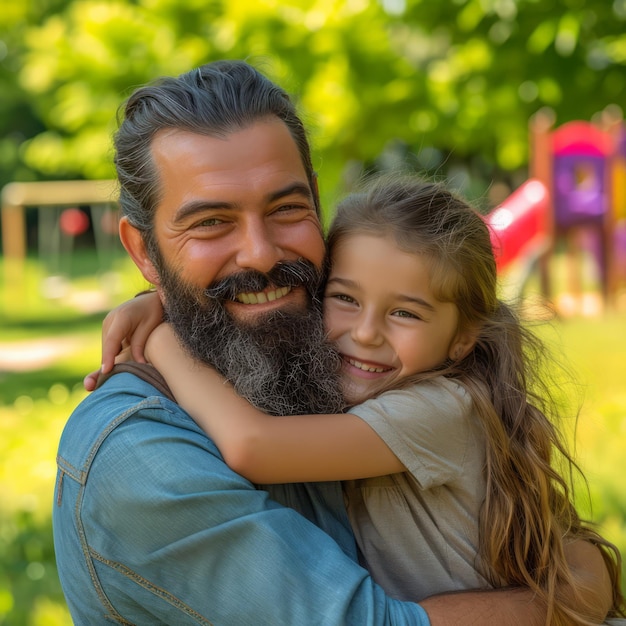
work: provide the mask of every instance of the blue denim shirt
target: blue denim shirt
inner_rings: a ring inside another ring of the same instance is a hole
[[[215,446],[183,410],[145,381],[127,372],[114,376],[82,402],[70,418],[60,441],[53,518],[54,539],[59,575],[74,622],[79,626],[109,623],[157,625],[211,624],[216,626],[337,624],[366,625],[429,625],[427,615],[418,605],[389,599],[355,560],[355,547],[337,484],[278,486],[275,494],[313,520],[315,525],[290,508],[282,506],[227,467]]]

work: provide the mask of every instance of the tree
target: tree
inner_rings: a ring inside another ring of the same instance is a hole
[[[555,108],[558,124],[575,118],[588,119],[620,96],[626,79],[626,6],[622,0],[377,0],[204,1],[148,0],[103,2],[84,0],[59,4],[39,22],[25,26],[17,96],[25,94],[40,128],[31,125],[22,132],[32,137],[23,148],[24,162],[40,177],[112,177],[110,136],[114,129],[116,109],[132,88],[162,74],[175,74],[216,58],[248,58],[297,96],[310,128],[323,186],[329,197],[344,185],[351,172],[408,162],[417,168],[441,174],[459,165],[488,181],[523,171],[528,158],[527,121],[534,112],[545,105]]]

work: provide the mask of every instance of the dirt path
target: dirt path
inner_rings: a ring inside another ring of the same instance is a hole
[[[49,338],[0,343],[0,371],[26,372],[44,368],[52,364],[61,357],[81,349],[84,344],[84,339],[78,335],[69,337]]]

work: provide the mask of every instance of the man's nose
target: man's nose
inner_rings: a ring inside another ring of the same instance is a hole
[[[244,228],[241,233],[241,239],[236,259],[237,265],[243,269],[253,269],[265,273],[269,272],[276,264],[279,261],[284,259],[285,255],[283,250],[276,240],[275,236],[267,226],[262,222],[253,221]]]
[[[379,322],[372,312],[363,311],[352,328],[352,338],[357,343],[368,346],[377,346],[382,345],[384,338]]]

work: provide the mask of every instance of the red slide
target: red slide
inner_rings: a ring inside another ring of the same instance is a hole
[[[499,271],[504,271],[513,261],[530,262],[538,258],[545,250],[549,242],[548,212],[549,208],[549,191],[543,183],[536,179],[529,179],[488,215],[484,217],[490,228],[492,242]]]

